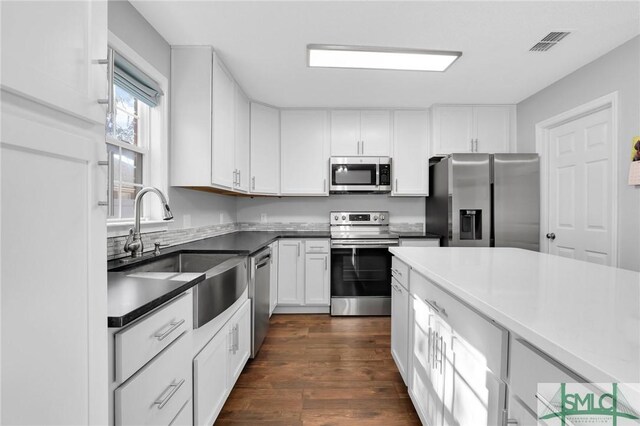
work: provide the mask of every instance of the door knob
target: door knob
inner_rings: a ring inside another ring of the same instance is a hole
[[[556,237],[555,233],[548,233],[546,234],[546,238],[547,238],[553,241]]]

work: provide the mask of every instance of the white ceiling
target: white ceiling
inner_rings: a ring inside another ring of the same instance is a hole
[[[216,49],[239,83],[251,98],[281,107],[427,107],[434,103],[517,103],[640,33],[640,1],[561,2],[557,1],[510,2],[354,1],[350,2],[318,1],[256,1],[161,1],[135,0],[131,2],[170,44],[210,44]],[[311,69],[306,66],[306,45],[311,43],[415,48],[463,51],[463,56],[445,73],[399,71],[336,69]],[[547,53],[528,52],[530,48],[550,31],[569,30],[574,32]]]

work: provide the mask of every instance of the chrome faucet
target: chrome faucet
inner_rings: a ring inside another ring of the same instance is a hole
[[[151,192],[155,193],[160,199],[163,205],[163,220],[171,220],[173,217],[165,196],[160,190],[154,187],[145,187],[140,190],[136,196],[134,206],[135,223],[133,228],[129,229],[129,234],[125,243],[124,248],[124,252],[131,252],[131,257],[141,257],[143,254],[143,244],[140,233],[140,222],[141,208],[140,204],[143,197],[146,193]]]

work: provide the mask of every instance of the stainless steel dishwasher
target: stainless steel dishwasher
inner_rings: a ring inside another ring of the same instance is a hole
[[[252,334],[251,357],[255,358],[266,336],[269,326],[270,290],[270,269],[271,249],[268,247],[256,254],[250,257],[249,297],[252,301]]]

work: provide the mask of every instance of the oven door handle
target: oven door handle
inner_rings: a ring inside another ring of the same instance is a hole
[[[354,240],[346,242],[331,242],[331,248],[386,248],[396,246],[398,246],[398,241],[396,240]]]

